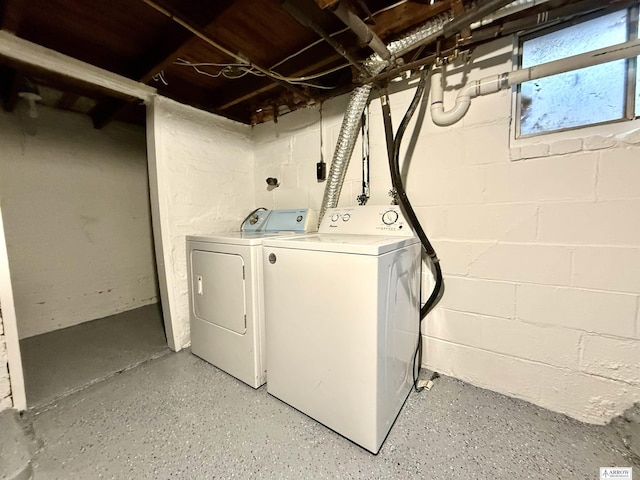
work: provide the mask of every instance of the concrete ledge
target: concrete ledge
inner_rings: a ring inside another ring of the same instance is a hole
[[[28,436],[21,424],[17,410],[11,409],[7,409],[0,412],[0,451],[0,478],[8,480],[27,480],[32,478],[33,472],[31,462],[30,441]]]

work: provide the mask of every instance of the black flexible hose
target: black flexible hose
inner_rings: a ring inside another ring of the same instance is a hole
[[[383,116],[387,141],[393,137],[393,151],[388,143],[389,161],[392,184],[396,191],[401,210],[413,228],[433,266],[435,277],[435,285],[429,297],[420,310],[420,322],[437,304],[444,290],[444,283],[441,269],[437,255],[418,219],[406,193],[400,171],[399,162],[401,142],[407,127],[424,93],[427,79],[427,68],[421,72],[420,81],[410,105],[394,137],[391,119],[391,114],[388,96],[386,92],[382,99]],[[421,391],[417,384],[421,362],[421,355],[422,335],[419,327],[418,336],[418,341],[413,359],[413,382],[415,391]],[[417,372],[415,366],[417,361]]]

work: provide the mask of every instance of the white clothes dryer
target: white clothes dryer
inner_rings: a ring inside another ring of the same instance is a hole
[[[419,333],[421,246],[397,206],[362,206],[328,210],[317,233],[291,238],[265,238],[264,243],[264,265],[267,363],[269,371],[267,386],[268,392],[373,453],[378,452],[413,386],[413,357]]]
[[[259,211],[246,219],[242,232],[225,232],[202,236],[186,236],[191,338],[191,352],[256,389],[265,383],[266,379],[263,278],[262,245],[264,239],[271,236],[286,236],[316,230],[317,221],[315,212],[305,209]]]

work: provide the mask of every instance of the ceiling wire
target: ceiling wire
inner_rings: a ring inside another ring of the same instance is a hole
[[[152,0],[141,0],[146,4],[168,17],[188,30],[193,34],[218,50],[243,63],[237,64],[222,64],[192,63],[180,58],[173,64],[192,67],[197,73],[214,78],[218,78],[220,74],[229,79],[241,78],[247,73],[267,76],[294,85],[301,85],[319,89],[332,90],[336,86],[326,86],[306,82],[310,80],[319,78],[347,67],[350,64],[342,64],[315,74],[297,77],[285,76],[272,70],[316,45],[322,43],[323,39],[318,40],[280,61],[268,69],[262,67],[233,52],[215,41],[156,3]],[[401,0],[393,4],[378,10],[371,15],[373,17],[408,2],[410,0]],[[224,68],[231,67],[245,70],[245,74],[230,76],[224,73]],[[223,67],[220,73],[214,74],[201,70],[199,66],[219,66]],[[330,34],[332,37],[348,31],[348,27]]]
[[[265,75],[276,80],[292,84],[309,86],[314,88],[327,89],[331,89],[336,88],[312,84],[305,83],[306,77],[288,77],[264,68],[250,61],[248,61],[240,55],[233,52],[215,41],[172,13],[151,0],[141,0],[146,4],[168,17],[183,27],[202,40],[223,53],[235,59],[246,63],[246,68],[252,68]]]
[[[195,63],[179,58],[173,64],[179,66],[185,66],[193,68],[197,73],[214,78],[218,78],[222,76],[229,79],[233,79],[240,78],[249,73],[258,76],[265,76],[260,72],[255,70],[248,64],[231,64],[207,62],[201,62]],[[295,85],[306,85],[321,89],[334,89],[334,86],[327,86],[307,83],[306,81],[315,79],[329,74],[342,69],[348,66],[348,64],[342,64],[318,73],[298,78],[289,82]],[[204,66],[221,68],[217,73],[208,72],[199,68]],[[229,74],[232,69],[242,70],[242,74]]]

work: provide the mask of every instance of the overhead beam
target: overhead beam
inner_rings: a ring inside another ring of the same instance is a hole
[[[17,37],[9,32],[0,31],[0,57],[44,71],[71,78],[96,86],[120,96],[133,97],[147,102],[157,92],[155,88],[81,61],[58,52]]]

